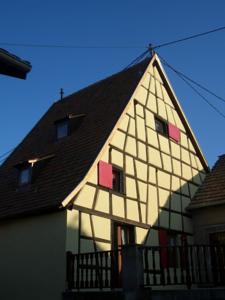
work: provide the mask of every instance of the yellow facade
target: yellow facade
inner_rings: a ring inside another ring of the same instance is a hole
[[[166,80],[158,63],[153,60],[142,78],[123,115],[99,159],[123,170],[124,193],[115,192],[111,189],[105,188],[98,185],[98,165],[92,169],[86,182],[74,199],[74,208],[77,212],[77,223],[79,235],[79,246],[77,251],[98,250],[111,249],[114,240],[113,226],[114,222],[133,225],[135,229],[135,243],[144,243],[150,245],[159,245],[158,230],[164,229],[179,235],[186,234],[190,241],[192,236],[192,220],[186,209],[194,194],[205,178],[205,172],[200,151],[187,123],[182,111]],[[181,137],[179,142],[157,132],[155,124],[155,116],[174,125],[179,128]],[[70,242],[67,250],[70,250]]]

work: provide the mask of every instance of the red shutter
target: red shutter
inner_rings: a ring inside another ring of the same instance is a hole
[[[163,268],[167,268],[168,264],[167,249],[166,247],[168,246],[168,238],[167,231],[165,230],[159,230],[159,243],[162,248],[160,250],[160,255],[161,267]]]
[[[180,140],[180,131],[177,127],[170,123],[169,122],[168,127],[169,137],[176,141],[177,142],[181,141]]]
[[[112,165],[102,161],[99,161],[98,170],[98,179],[99,185],[112,189],[113,182],[112,169]]]

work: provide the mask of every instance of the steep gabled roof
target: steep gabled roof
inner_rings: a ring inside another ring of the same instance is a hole
[[[192,210],[211,206],[225,204],[225,154],[221,155],[215,164],[210,173],[208,173],[203,184],[199,189],[196,194],[189,207],[189,210]]]
[[[149,58],[128,69],[118,73],[104,80],[98,82],[67,97],[53,104],[47,112],[22,142],[4,163],[0,169],[0,218],[11,217],[20,214],[26,214],[60,207],[62,202],[66,197],[81,181],[93,163],[126,106],[149,63]],[[33,183],[26,189],[21,189],[17,190],[17,171],[15,167],[20,163],[31,159],[44,157],[47,155],[55,155],[50,158]],[[55,133],[54,122],[64,118],[70,114],[86,114],[79,128],[73,132],[70,136],[56,142],[54,138]]]
[[[205,171],[208,172],[209,170],[208,164],[203,154],[196,138],[187,120],[180,104],[165,72],[157,55],[158,54],[154,54],[144,74],[142,79],[134,92],[131,98],[135,98],[135,94],[138,89],[138,87],[144,79],[145,77],[152,67],[156,67],[162,79],[166,89],[177,112],[189,137]],[[100,154],[96,159],[91,168],[83,179],[78,186],[76,186],[74,190],[68,195],[62,203],[64,207],[68,205],[73,199],[73,198],[79,191],[86,182],[89,175],[94,168],[98,162]],[[120,120],[129,108],[132,103],[130,100],[123,112],[123,115],[120,116]],[[119,120],[114,128],[112,132],[111,131],[111,136],[113,136],[113,132],[118,128]],[[110,136],[105,144],[110,141]],[[103,153],[103,148],[102,151]]]
[[[154,64],[156,64],[163,79],[165,86],[189,136],[205,170],[208,171],[208,166],[192,131],[169,82],[157,56],[155,54],[151,60],[149,58],[129,68],[79,91],[55,103],[51,107],[27,136],[6,161],[0,169],[0,219],[62,208],[68,205],[76,194],[84,184],[114,133],[127,110],[132,103],[130,100],[134,98],[142,78],[146,76],[148,68]],[[39,159],[45,163],[43,168],[39,167],[39,173],[34,182],[25,189],[18,189],[17,184],[18,172],[14,166],[19,166],[26,161],[35,161]],[[85,115],[80,125],[70,136],[66,137],[59,141],[55,141],[55,129],[54,124],[57,120],[61,120],[70,115]]]

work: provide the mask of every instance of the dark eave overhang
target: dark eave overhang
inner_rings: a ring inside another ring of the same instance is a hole
[[[3,49],[0,49],[0,74],[1,74],[22,79],[26,79],[27,73],[30,72],[31,68],[32,68],[31,64],[27,61],[25,61],[14,55]]]

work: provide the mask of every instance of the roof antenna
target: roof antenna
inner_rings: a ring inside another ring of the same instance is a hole
[[[61,100],[63,100],[64,92],[63,88],[60,89],[60,94]]]
[[[150,53],[151,57],[153,57],[155,53],[153,44],[150,43],[148,47],[148,49]]]

